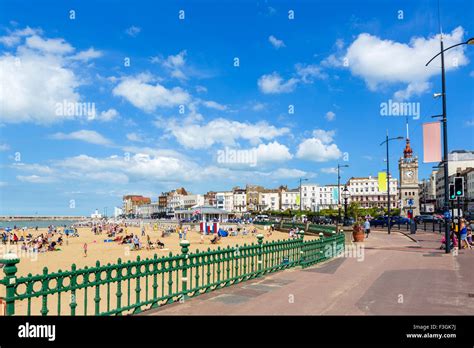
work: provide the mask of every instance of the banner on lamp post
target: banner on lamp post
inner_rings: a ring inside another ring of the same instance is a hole
[[[387,173],[385,172],[379,172],[378,175],[378,188],[379,192],[385,192],[388,190],[387,185]]]
[[[425,163],[440,162],[442,158],[441,157],[441,126],[440,122],[431,122],[423,124],[423,147],[424,157],[423,162]]]

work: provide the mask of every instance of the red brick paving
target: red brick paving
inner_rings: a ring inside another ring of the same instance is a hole
[[[449,315],[474,314],[474,297],[469,297],[470,292],[474,294],[474,250],[461,250],[456,257],[439,249],[441,236],[435,232],[419,232],[411,236],[416,242],[396,230],[390,235],[382,231],[374,231],[364,243],[365,248],[363,261],[353,257],[340,258],[306,269],[297,268],[280,272],[213,292],[204,298],[198,297],[143,313],[145,315],[318,315],[346,315],[383,314],[390,315],[413,314],[444,314]]]

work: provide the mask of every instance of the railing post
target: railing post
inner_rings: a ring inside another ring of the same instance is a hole
[[[3,259],[0,259],[0,263],[5,265],[3,269],[5,276],[1,282],[6,288],[6,295],[5,299],[6,303],[6,315],[10,316],[15,314],[15,297],[16,275],[17,269],[16,264],[20,261],[17,255],[13,253],[8,253],[3,256]]]
[[[258,243],[258,249],[257,253],[258,257],[257,261],[258,265],[258,277],[261,273],[262,271],[262,267],[263,259],[262,261],[263,247],[263,238],[264,238],[263,234],[259,234],[257,235]]]
[[[187,280],[188,282],[187,275],[187,268],[188,254],[190,242],[186,240],[182,240],[180,243],[182,255],[183,256],[182,271],[182,288],[183,298],[185,298],[187,290]]]
[[[319,233],[318,235],[319,237],[318,242],[319,240],[320,244],[318,251],[319,255],[318,256],[318,262],[323,261],[324,261],[325,257],[323,251],[326,242],[324,240],[324,233]]]
[[[302,266],[305,260],[304,253],[303,247],[304,249],[304,231],[299,231],[300,249],[300,260],[299,264]]]

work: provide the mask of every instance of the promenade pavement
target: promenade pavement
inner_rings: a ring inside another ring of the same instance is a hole
[[[389,236],[386,231],[375,230],[363,244],[363,253],[347,253],[346,257],[337,258],[306,269],[297,268],[279,272],[200,296],[143,313],[143,315],[403,315],[447,315],[474,314],[474,250],[462,250],[456,254],[446,254],[439,249],[441,236],[438,232],[417,232],[414,236],[395,231]]]

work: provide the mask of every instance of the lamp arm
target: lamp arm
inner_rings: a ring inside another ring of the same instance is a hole
[[[445,50],[441,51],[430,59],[425,65],[426,66],[428,66],[431,62],[432,61],[438,56],[442,53],[450,49],[458,46],[467,44],[467,42],[464,42],[456,44],[444,49]]]

